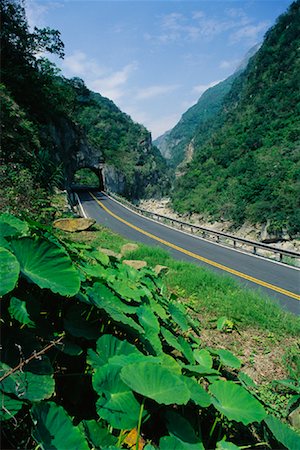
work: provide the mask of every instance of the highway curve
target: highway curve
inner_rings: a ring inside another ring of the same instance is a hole
[[[259,290],[263,293],[274,299],[285,309],[300,316],[300,270],[296,268],[272,261],[204,240],[198,237],[184,233],[148,219],[133,212],[103,193],[78,192],[79,197],[85,214],[89,217],[95,218],[97,222],[107,227],[129,239],[149,245],[157,245],[166,249],[177,259],[192,262],[224,274],[232,276],[248,287]]]

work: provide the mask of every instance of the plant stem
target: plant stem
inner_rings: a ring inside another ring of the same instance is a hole
[[[27,364],[34,359],[38,358],[45,353],[51,348],[57,345],[65,336],[62,336],[58,339],[53,341],[43,349],[38,352],[34,352],[30,357],[20,362],[16,367],[12,368],[8,371],[1,377],[0,378],[0,382],[1,382],[15,372],[21,369],[25,365]]]
[[[145,398],[144,398],[141,405],[139,415],[137,431],[136,449],[137,450],[139,450],[139,441],[141,425],[143,412],[144,408]]]
[[[270,445],[266,442],[260,442],[262,443],[253,444],[245,446],[241,446],[238,448],[243,449],[252,449],[253,447],[257,447],[265,445],[266,446],[270,447]]]
[[[123,430],[120,430],[120,431],[117,444],[117,448],[120,448],[123,440]]]
[[[210,431],[209,435],[210,439],[212,436],[218,421],[219,421],[219,417],[217,416],[214,422]]]

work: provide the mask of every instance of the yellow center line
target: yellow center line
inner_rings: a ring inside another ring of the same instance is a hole
[[[146,231],[138,227],[123,219],[111,211],[98,199],[90,192],[89,193],[93,198],[108,214],[135,230],[163,244],[180,252],[205,263],[222,270],[247,280],[259,285],[267,288],[282,294],[300,301],[300,295],[289,291],[272,284],[263,281],[218,263],[209,259],[203,257],[183,248],[176,245]]]

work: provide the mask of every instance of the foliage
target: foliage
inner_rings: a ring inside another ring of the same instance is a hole
[[[228,219],[238,225],[246,221],[253,223],[265,223],[269,220],[271,227],[279,229],[288,229],[290,233],[297,233],[300,229],[299,206],[299,137],[297,131],[299,123],[299,60],[296,55],[299,47],[299,28],[300,4],[298,0],[290,6],[289,10],[278,19],[274,27],[269,30],[260,49],[250,61],[245,71],[236,78],[229,93],[224,98],[222,109],[214,120],[201,125],[194,135],[194,158],[186,169],[185,175],[179,178],[175,186],[173,196],[173,204],[176,210],[202,213],[217,219]]]
[[[200,347],[200,324],[190,317],[174,295],[166,295],[162,280],[148,267],[138,271],[113,259],[103,258],[91,246],[67,241],[54,229],[46,228],[35,222],[23,222],[9,215],[0,216],[0,228],[3,232],[1,254],[12,259],[15,269],[13,279],[6,284],[2,293],[3,351],[0,372],[2,430],[5,448],[34,448],[37,444],[44,448],[104,448],[110,445],[125,449],[127,433],[132,429],[131,436],[135,436],[136,448],[142,443],[141,436],[149,442],[145,449],[237,448],[239,444],[254,446],[270,435],[269,448],[277,448],[278,440],[292,450],[299,437],[288,426],[267,415],[264,406],[251,394],[248,385],[239,380],[240,362],[230,351]],[[3,264],[1,276],[5,281],[11,279],[12,270],[8,264]]]

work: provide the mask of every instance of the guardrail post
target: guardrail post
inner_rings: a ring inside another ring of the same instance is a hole
[[[233,244],[235,249],[236,248],[236,244],[237,244],[235,239],[234,241],[233,239]]]
[[[283,260],[283,255],[280,251],[279,253],[279,261],[282,262]]]
[[[256,246],[253,246],[253,254],[256,255],[257,254],[257,250]]]

